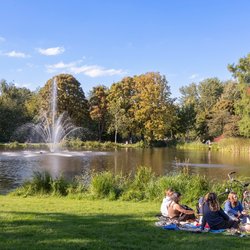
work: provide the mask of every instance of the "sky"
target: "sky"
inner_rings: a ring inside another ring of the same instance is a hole
[[[231,79],[231,74],[227,69],[228,64],[237,63],[239,59],[250,53],[250,1],[244,0],[103,0],[0,0],[0,11],[1,15],[0,28],[0,78],[13,83],[19,87],[25,87],[34,90],[45,85],[46,81],[56,75],[63,73],[70,73],[79,81],[86,96],[93,87],[100,85],[110,86],[125,77],[143,74],[147,72],[158,72],[166,77],[172,93],[172,97],[180,97],[179,88],[193,82],[197,83],[209,77],[217,77],[221,80]]]

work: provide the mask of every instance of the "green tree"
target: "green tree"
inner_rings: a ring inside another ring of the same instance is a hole
[[[184,137],[185,141],[188,140],[193,140],[197,137],[196,128],[195,130],[196,119],[198,108],[198,100],[199,102],[198,90],[197,85],[194,83],[189,84],[191,85],[181,87],[180,90],[181,95],[180,100],[180,104],[178,110],[178,129],[177,129],[180,134],[185,136]]]
[[[51,111],[52,89],[54,79],[56,79],[57,85],[57,95],[58,93],[57,102],[57,108],[58,114],[65,112],[67,112],[69,116],[72,120],[74,125],[78,126],[87,127],[89,126],[90,119],[89,116],[89,107],[88,102],[82,89],[79,82],[71,75],[67,74],[60,74],[51,79],[48,80],[44,87],[40,90],[39,95],[41,99],[41,108],[42,112],[46,112]]]
[[[107,103],[108,89],[104,86],[98,86],[93,88],[93,89],[90,93],[89,101],[90,109],[90,116],[92,120],[93,120],[97,127],[98,137],[99,141],[103,140],[102,139],[102,135],[106,128],[107,121],[108,117],[107,107]]]
[[[233,81],[229,81],[224,83],[224,88],[223,93],[210,112],[210,119],[208,120],[209,134],[211,137],[215,137],[220,135],[222,134],[226,136],[230,136],[230,137],[239,135],[238,132],[238,125],[239,117],[235,114],[235,110],[234,107],[235,103],[240,97],[238,89],[237,83]]]
[[[240,117],[239,120],[239,132],[242,136],[249,137],[250,137],[250,52],[246,57],[240,58],[238,64],[234,64],[228,65],[228,68],[230,72],[231,72],[238,83],[238,89],[240,93],[240,97],[238,101],[235,102],[235,110],[236,114]]]
[[[134,94],[134,79],[130,77],[125,77],[119,82],[112,84],[112,85],[109,91],[108,98],[108,109],[110,116],[108,131],[115,133],[115,141],[117,141],[117,138],[118,132],[122,138],[127,138],[127,140],[131,141],[134,133],[135,128],[134,119],[134,115],[131,109],[132,105],[132,98]]]
[[[32,120],[32,118],[27,111],[25,104],[32,96],[32,92],[26,88],[17,88],[14,84],[10,83],[8,84],[5,80],[1,80],[0,85],[0,119],[1,123],[0,124],[0,141],[6,142],[12,140],[19,138],[12,138],[13,134],[17,128],[26,123]]]
[[[210,138],[209,133],[208,121],[210,118],[210,113],[213,107],[216,103],[220,97],[223,91],[223,83],[217,78],[207,78],[199,83],[198,87],[198,91],[199,99],[197,107],[196,126],[197,133],[200,138],[202,141],[207,139]]]

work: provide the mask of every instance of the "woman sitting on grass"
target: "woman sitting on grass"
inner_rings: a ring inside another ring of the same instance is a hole
[[[223,211],[219,204],[219,202],[215,193],[209,193],[205,196],[203,206],[203,215],[201,229],[204,230],[205,225],[207,222],[210,228],[210,229],[215,230],[231,228],[236,228],[236,230],[239,226],[239,224],[237,221],[231,220],[227,214]]]
[[[182,195],[178,192],[174,192],[171,196],[171,202],[169,203],[168,210],[168,216],[172,219],[176,219],[179,221],[195,220],[194,210],[185,206],[179,204],[181,196]]]
[[[241,220],[244,223],[246,223],[248,217],[246,211],[243,210],[243,207],[241,203],[238,199],[238,197],[236,193],[234,192],[230,192],[228,196],[228,199],[225,204],[224,210],[229,216],[232,220],[236,220],[237,221]]]

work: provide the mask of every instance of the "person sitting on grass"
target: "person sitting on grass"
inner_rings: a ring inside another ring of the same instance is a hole
[[[170,202],[168,206],[168,214],[171,219],[176,219],[179,221],[195,220],[194,210],[186,206],[182,205],[179,204],[181,198],[181,194],[178,192],[173,192],[173,193],[170,198],[171,201]]]
[[[161,211],[161,215],[165,217],[168,217],[168,206],[171,201],[171,195],[173,194],[174,190],[171,188],[169,188],[165,190],[165,197],[162,202],[160,210]]]
[[[228,199],[225,204],[224,209],[224,210],[231,219],[234,220],[238,221],[240,220],[244,223],[246,223],[248,217],[247,212],[243,210],[243,207],[241,203],[238,199],[238,197],[236,193],[234,192],[230,192],[228,196]]]
[[[220,206],[218,199],[216,194],[211,192],[211,193],[206,194],[204,198],[203,209],[202,207],[203,214],[201,228],[203,231],[206,224],[207,222],[210,228],[210,229],[215,230],[233,228],[238,229],[239,225],[240,224],[236,221],[230,219],[230,218],[223,210]]]

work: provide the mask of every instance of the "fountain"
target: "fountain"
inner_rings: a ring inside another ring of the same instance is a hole
[[[58,116],[57,107],[57,85],[56,76],[53,79],[52,87],[51,110],[51,112],[45,112],[38,118],[38,123],[34,124],[35,123],[26,124],[26,127],[30,128],[41,137],[44,142],[48,145],[50,152],[56,152],[59,150],[60,142],[75,131],[79,130],[82,128],[74,126],[69,116],[64,112]]]
[[[97,164],[96,169],[100,168],[99,160],[113,153],[108,152],[98,151],[74,151],[60,150],[61,142],[68,136],[76,135],[74,132],[79,132],[81,128],[74,126],[66,111],[59,114],[57,104],[58,92],[57,79],[55,76],[52,80],[50,103],[49,109],[41,113],[36,123],[32,123],[26,124],[19,128],[16,134],[25,135],[28,142],[45,142],[49,149],[49,151],[26,150],[22,151],[18,150],[9,150],[0,152],[0,193],[6,193],[22,184],[26,180],[33,176],[33,171],[48,171],[54,179],[62,174],[66,179],[72,179],[76,176],[91,170],[92,164]],[[96,163],[95,158],[99,159]]]

